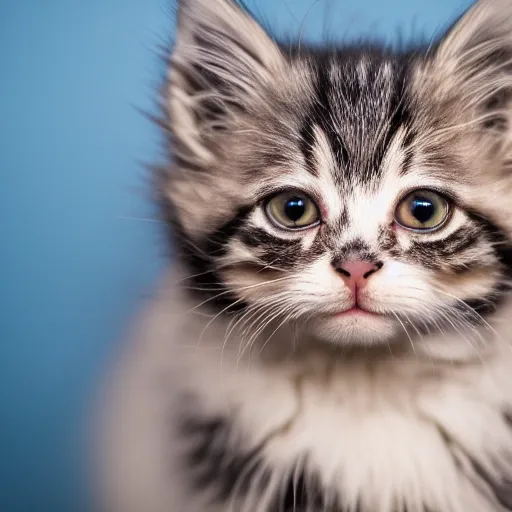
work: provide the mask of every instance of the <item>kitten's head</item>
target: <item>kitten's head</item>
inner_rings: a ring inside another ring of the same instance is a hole
[[[242,309],[250,323],[299,321],[322,339],[336,343],[378,343],[423,331],[458,329],[481,321],[479,316],[493,310],[506,292],[511,270],[512,198],[512,2],[508,0],[481,0],[467,12],[433,48],[398,52],[371,45],[315,47],[279,45],[233,0],[180,0],[178,37],[172,57],[166,105],[169,118],[174,166],[160,181],[162,195],[172,214],[176,243],[205,298],[227,312]]]

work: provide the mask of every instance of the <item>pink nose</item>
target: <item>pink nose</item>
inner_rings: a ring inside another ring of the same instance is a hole
[[[360,288],[365,285],[368,278],[382,267],[382,263],[377,263],[365,261],[346,261],[340,265],[337,269],[343,276],[348,285],[352,287],[356,286]]]

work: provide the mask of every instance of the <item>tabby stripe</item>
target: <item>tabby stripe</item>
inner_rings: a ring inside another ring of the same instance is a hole
[[[419,242],[411,245],[413,249],[428,251],[433,251],[438,256],[446,257],[465,250],[474,245],[478,242],[479,236],[477,233],[468,233],[467,227],[462,227],[443,239],[431,242]]]
[[[340,168],[345,168],[348,164],[349,159],[348,150],[340,134],[335,128],[332,122],[331,102],[332,90],[332,83],[329,73],[329,57],[327,54],[322,59],[322,55],[315,69],[316,79],[314,83],[315,91],[315,98],[304,118],[300,133],[302,142],[301,149],[308,164],[308,170],[317,177],[318,173],[312,152],[316,143],[314,133],[314,125],[318,126],[325,134],[334,155]]]
[[[502,265],[507,278],[512,278],[512,241],[500,227],[488,218],[479,213],[472,211],[467,211],[469,218],[477,224],[488,240],[493,243],[493,249],[496,256]],[[466,300],[466,304],[482,316],[495,312],[508,293],[511,289],[510,285],[505,283],[499,283],[487,296]]]
[[[247,305],[230,292],[215,269],[214,259],[226,254],[228,241],[233,237],[246,222],[253,208],[245,205],[237,211],[233,218],[223,225],[212,234],[204,237],[205,242],[199,246],[191,241],[177,221],[174,222],[174,235],[173,239],[174,245],[178,250],[178,255],[192,276],[188,279],[191,286],[190,294],[198,296],[201,300],[207,300],[209,305],[221,309],[226,309],[226,312],[243,310]]]
[[[191,415],[184,418],[179,425],[179,436],[190,443],[192,447],[185,455],[184,461],[192,477],[191,483],[195,490],[204,492],[205,487],[211,488],[218,502],[226,502],[236,496],[244,498],[250,490],[253,480],[257,473],[262,492],[268,481],[268,477],[260,478],[261,472],[265,473],[260,460],[260,448],[243,450],[231,439],[233,429],[230,421],[224,417],[200,417]]]
[[[487,239],[494,244],[493,248],[500,262],[506,270],[508,277],[512,277],[512,241],[505,232],[496,224],[488,218],[476,212],[468,212],[469,217],[479,226],[486,235]]]

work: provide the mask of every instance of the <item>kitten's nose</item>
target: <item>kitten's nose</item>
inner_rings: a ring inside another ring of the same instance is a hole
[[[342,274],[343,278],[349,286],[353,287],[357,286],[359,288],[363,287],[366,283],[369,277],[383,267],[383,262],[359,261],[347,261],[337,266],[337,271]]]

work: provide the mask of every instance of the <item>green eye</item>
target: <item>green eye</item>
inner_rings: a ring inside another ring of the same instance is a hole
[[[300,192],[294,191],[279,194],[270,199],[266,206],[266,211],[267,215],[274,224],[287,229],[302,229],[317,224],[320,220],[317,206],[308,196]]]
[[[405,197],[398,206],[395,215],[396,222],[405,228],[420,231],[431,231],[440,228],[447,219],[450,212],[450,204],[445,198],[435,192],[428,190],[417,190]]]

